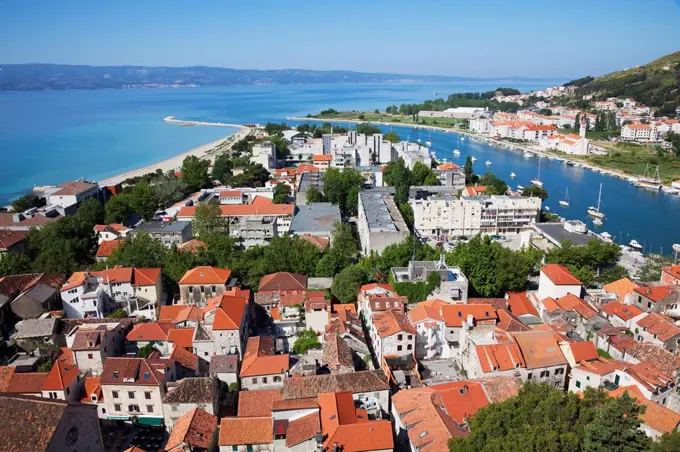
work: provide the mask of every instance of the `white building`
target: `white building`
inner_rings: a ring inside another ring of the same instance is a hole
[[[556,300],[570,293],[577,297],[581,297],[582,287],[582,283],[564,266],[557,264],[547,264],[541,268],[539,279],[538,298],[542,300],[549,297]]]
[[[101,195],[99,187],[96,183],[88,182],[84,180],[77,180],[63,183],[54,188],[48,190],[46,193],[47,204],[67,208],[74,206],[89,198],[99,198]]]
[[[257,144],[253,145],[252,150],[251,162],[262,165],[267,170],[276,168],[276,147],[272,141],[264,141]]]
[[[405,142],[401,141],[393,146],[396,152],[397,158],[402,158],[408,168],[412,170],[416,163],[419,162],[426,166],[427,168],[431,168],[431,156],[428,148],[417,143]]]
[[[374,353],[381,364],[384,357],[413,355],[415,353],[416,335],[416,331],[410,323],[403,311],[393,310],[387,310],[373,315],[372,327],[370,330],[370,336],[373,346]]]
[[[541,206],[540,197],[500,196],[476,196],[458,199],[452,196],[432,196],[426,199],[412,199],[408,201],[414,212],[414,228],[420,236],[435,239],[441,239],[465,236],[473,236],[480,233],[489,234],[507,234],[518,233],[531,227],[537,220],[540,214]]]
[[[622,126],[621,131],[621,138],[625,141],[633,141],[644,142],[657,141],[658,137],[656,128],[648,124],[627,124]]]
[[[125,352],[125,348],[124,343],[125,337],[123,329],[120,323],[116,322],[103,322],[99,323],[86,323],[75,326],[66,336],[66,344],[73,352],[75,363],[83,372],[89,372],[95,376],[100,375],[103,369],[105,360],[112,356],[119,356]]]

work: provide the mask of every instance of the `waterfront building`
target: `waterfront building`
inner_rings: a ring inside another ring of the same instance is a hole
[[[550,149],[559,151],[566,154],[581,155],[588,155],[590,151],[589,140],[582,136],[573,134],[564,135],[556,134],[546,136],[541,138],[538,141],[540,147],[545,150]]]
[[[77,206],[86,199],[93,198],[104,201],[104,193],[96,183],[82,180],[79,180],[66,182],[54,187],[49,188],[45,190],[44,195],[48,205],[58,206],[68,210],[70,214],[75,213]]]
[[[670,266],[662,267],[661,282],[665,284],[670,284],[680,286],[680,265],[674,265]]]
[[[531,198],[500,195],[502,196],[472,196],[459,199],[454,196],[432,196],[425,199],[409,199],[414,215],[414,228],[420,236],[435,239],[445,239],[464,236],[473,236],[480,233],[489,234],[509,234],[518,233],[531,227],[538,219],[541,207],[541,198]]]
[[[431,156],[428,148],[417,143],[405,142],[402,141],[393,145],[396,152],[396,158],[402,158],[407,167],[412,170],[416,163],[419,162],[426,166],[427,168],[431,168]],[[386,163],[385,161],[380,163]]]
[[[657,141],[658,137],[656,128],[649,124],[627,124],[622,126],[621,131],[621,139],[625,141],[631,141],[644,142]]]
[[[371,190],[359,192],[357,227],[361,244],[362,255],[367,256],[372,250],[380,254],[387,246],[404,241],[410,235],[409,230],[391,195],[386,191]]]
[[[470,119],[479,118],[480,116],[488,114],[488,108],[470,107],[457,107],[453,108],[449,108],[442,111],[432,111],[422,110],[418,112],[418,118],[433,118],[456,119]]]

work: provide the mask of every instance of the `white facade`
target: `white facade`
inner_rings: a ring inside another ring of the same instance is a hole
[[[539,281],[538,296],[539,300],[543,300],[545,298],[551,297],[556,300],[570,293],[580,298],[581,294],[582,286],[574,284],[556,284],[542,271],[540,272]]]
[[[103,395],[106,406],[106,410],[109,418],[126,418],[134,416],[156,418],[163,417],[163,406],[162,401],[164,392],[161,386],[118,384],[120,385],[102,384]]]
[[[656,128],[648,124],[628,124],[621,127],[621,138],[626,141],[635,141],[642,142],[657,141],[658,137]]]
[[[268,141],[264,141],[253,146],[252,151],[251,162],[256,164],[260,164],[266,169],[271,169],[276,168],[276,147],[273,142]]]

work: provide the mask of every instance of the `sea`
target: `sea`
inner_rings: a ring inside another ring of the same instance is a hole
[[[155,163],[233,133],[232,129],[220,127],[186,127],[165,123],[162,119],[167,116],[188,120],[231,123],[252,123],[281,122],[290,116],[303,116],[329,108],[361,111],[442,97],[454,92],[484,92],[504,85],[525,91],[557,85],[564,80],[482,80],[439,83],[317,84],[113,90],[79,90],[44,92],[0,92],[0,205],[4,205],[37,186],[50,185],[78,178],[101,180],[116,174]],[[581,219],[597,231],[608,231],[617,242],[627,243],[634,238],[649,251],[670,254],[672,245],[680,242],[680,196],[648,191],[634,187],[627,182],[595,172],[542,158],[540,176],[550,196],[545,203],[553,212],[570,219]],[[538,175],[539,157],[526,158],[519,152],[493,146],[451,133],[392,127],[403,139],[430,141],[437,158],[463,164],[467,155],[476,157],[475,172],[492,171],[514,188],[518,185],[529,186],[531,179]],[[605,213],[604,226],[596,229],[586,214],[587,206],[596,205],[600,183],[602,187],[601,210]],[[568,190],[570,207],[564,208],[558,204]],[[453,149],[460,149],[460,157],[453,156]],[[511,171],[518,176],[510,180]]]

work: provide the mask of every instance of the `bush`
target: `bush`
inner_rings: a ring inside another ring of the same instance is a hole
[[[298,334],[297,338],[294,344],[292,349],[295,354],[303,355],[310,349],[317,349],[322,347],[315,332],[311,330],[304,330]]]

